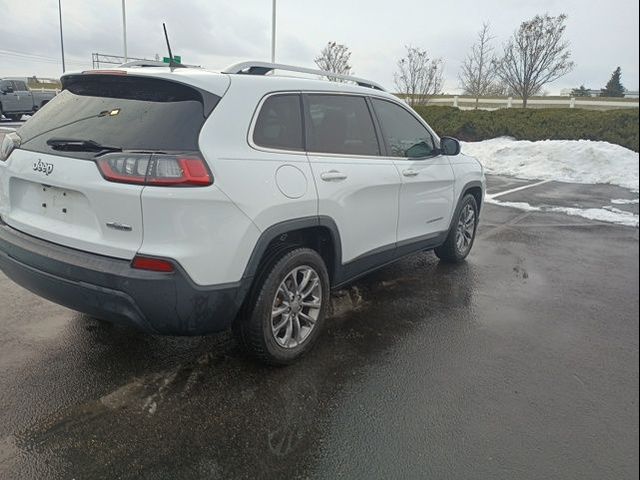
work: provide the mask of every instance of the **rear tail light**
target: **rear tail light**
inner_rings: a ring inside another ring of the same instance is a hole
[[[133,260],[131,266],[136,269],[147,270],[149,271],[169,273],[174,271],[174,265],[170,261],[162,259],[150,257],[140,256],[136,255]]]
[[[0,161],[6,161],[14,149],[20,146],[21,140],[19,136],[14,132],[10,132],[5,134],[0,145]]]
[[[97,159],[98,168],[105,179],[113,182],[160,186],[205,186],[213,184],[213,178],[203,158],[198,154],[157,154],[118,153],[105,155]]]

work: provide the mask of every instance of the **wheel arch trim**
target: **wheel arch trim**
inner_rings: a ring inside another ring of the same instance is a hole
[[[450,221],[449,228],[449,232],[453,226],[454,222],[458,215],[462,206],[462,202],[466,194],[473,188],[480,188],[484,195],[483,183],[479,180],[474,180],[467,182],[461,190],[461,192],[457,200],[456,206]],[[480,204],[476,206],[478,207],[478,213],[480,210],[482,205]]]
[[[318,227],[325,227],[330,233],[334,250],[334,256],[332,268],[336,271],[340,267],[342,257],[341,240],[338,228],[334,220],[329,216],[310,216],[287,220],[275,224],[263,231],[258,239],[250,256],[242,278],[243,282],[251,283],[251,281],[256,274],[261,260],[271,242],[280,236],[294,231]]]

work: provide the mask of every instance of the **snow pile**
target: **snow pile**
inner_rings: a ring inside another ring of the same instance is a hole
[[[640,163],[638,153],[614,144],[586,140],[570,141],[560,140],[532,141],[518,141],[507,136],[479,142],[462,142],[462,152],[480,160],[488,173],[542,181],[538,183],[521,187],[513,190],[532,188],[547,181],[555,181],[586,184],[610,184],[626,188],[635,192],[639,192],[639,175]],[[638,215],[612,206],[638,204],[638,199],[611,199],[611,205],[604,205],[600,208],[563,207],[550,205],[534,206],[524,202],[510,202],[497,199],[508,192],[487,193],[486,199],[488,203],[530,211],[542,211],[563,213],[593,220],[638,227],[639,223]]]
[[[479,142],[462,142],[462,152],[480,160],[488,173],[511,176],[526,179],[554,180],[564,182],[588,184],[613,184],[639,192],[639,154],[618,145],[598,141],[582,140],[569,140],[519,141],[507,136]]]

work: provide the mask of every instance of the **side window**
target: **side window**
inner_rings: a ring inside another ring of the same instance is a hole
[[[344,95],[314,94],[308,94],[309,119],[308,126],[308,143],[307,150],[313,152],[326,153],[379,156],[380,152],[379,146],[370,112],[364,97]]]
[[[269,96],[261,107],[253,132],[253,141],[256,145],[270,148],[292,150],[304,150],[303,144],[302,119],[300,98],[299,94],[284,94]]]
[[[13,85],[11,81],[6,80],[2,80],[0,83],[0,90],[3,91],[7,91],[8,87],[14,88],[13,87]]]
[[[14,79],[14,87],[15,91],[26,91],[27,89],[26,85],[24,81],[15,81]]]
[[[402,107],[391,102],[374,98],[372,101],[381,126],[383,136],[387,144],[389,150],[389,154],[394,157],[401,157],[418,158],[430,156],[436,153],[433,138],[429,131],[411,114]]]

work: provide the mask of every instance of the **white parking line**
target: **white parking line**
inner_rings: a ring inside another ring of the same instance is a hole
[[[494,199],[498,197],[519,191],[545,184],[550,182],[554,180],[547,179],[549,180],[545,180],[531,184],[529,184],[511,189],[493,194],[486,194],[487,199]]]

